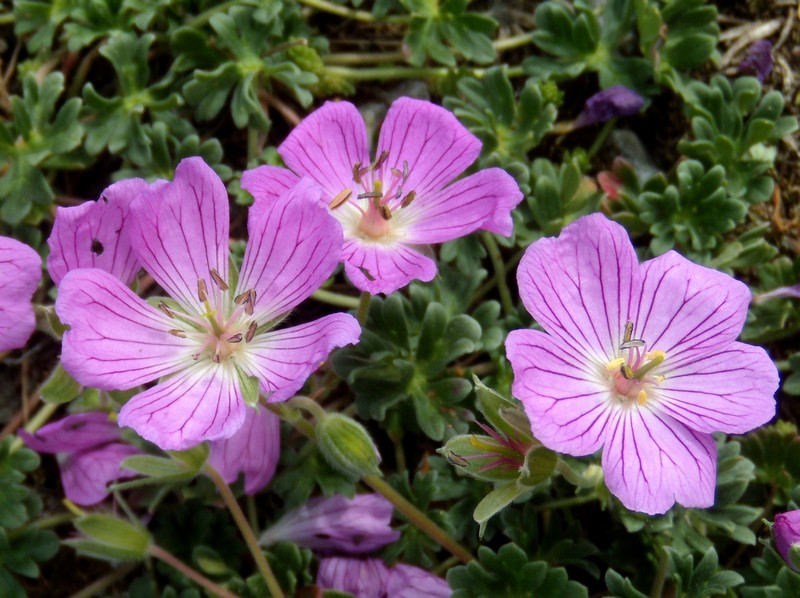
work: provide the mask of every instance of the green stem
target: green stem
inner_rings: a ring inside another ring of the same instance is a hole
[[[36,520],[15,529],[7,531],[8,540],[11,541],[15,539],[31,528],[35,527],[39,529],[46,529],[59,526],[64,524],[69,523],[75,519],[75,515],[72,513],[58,513],[60,514],[53,515]]]
[[[206,24],[214,14],[227,11],[230,8],[239,4],[240,4],[240,0],[229,0],[211,8],[198,15],[187,23],[186,26],[190,28],[199,28]]]
[[[532,32],[528,32],[514,36],[494,41],[493,46],[497,52],[501,52],[519,47],[524,46],[532,42],[533,37]]]
[[[597,495],[593,492],[585,495],[572,497],[554,501],[539,505],[534,506],[534,512],[539,512],[557,509],[567,508],[591,502],[597,500]]]
[[[344,78],[354,82],[397,79],[420,78],[442,78],[453,72],[453,68],[443,67],[413,67],[393,66],[356,69],[345,67],[329,66],[326,70],[331,75]],[[466,69],[462,72],[469,73],[478,78],[482,78],[488,70],[484,68]],[[507,76],[512,77],[521,76],[525,74],[522,68],[515,66],[507,69]]]
[[[0,15],[0,25],[2,25],[14,23],[15,19],[13,13],[7,13],[9,14]]]
[[[473,306],[481,300],[488,292],[492,290],[497,283],[496,279],[493,276],[492,278],[483,283],[474,293],[470,305]],[[525,248],[521,249],[510,259],[506,269],[508,270],[514,268],[521,259],[525,252]]]
[[[353,66],[370,65],[403,62],[405,58],[401,52],[385,52],[383,53],[338,53],[325,56],[323,60],[326,65],[347,66]]]
[[[360,325],[363,327],[366,321],[369,305],[371,298],[370,292],[363,291],[360,296],[357,314],[357,319]]]
[[[124,578],[138,567],[141,563],[133,562],[118,566],[108,574],[98,579],[81,590],[71,595],[70,598],[91,598],[99,594],[108,595],[104,590]]]
[[[255,166],[255,161],[259,154],[259,132],[253,127],[248,127],[247,132],[247,163],[249,168]]]
[[[561,459],[558,459],[556,467],[557,471],[570,483],[580,488],[590,488],[596,486],[596,480],[587,477],[577,472],[566,462]]]
[[[25,431],[32,433],[41,428],[58,409],[60,405],[49,403],[45,403],[36,413],[33,418],[29,420],[28,424],[24,426]],[[14,452],[23,446],[22,438],[16,437],[12,443],[9,451]]]
[[[258,543],[257,539],[244,514],[229,486],[215,469],[207,463],[204,468],[205,473],[215,484],[240,531],[273,598],[284,598],[284,595]]]
[[[416,507],[401,495],[385,481],[377,475],[368,475],[361,478],[365,483],[392,503],[397,510],[401,513],[415,526],[464,563],[474,560],[474,556],[465,548],[457,542]]]
[[[659,559],[659,565],[651,587],[650,598],[660,598],[663,594],[663,589],[667,576],[669,565],[669,559],[667,551],[662,546],[657,549],[661,553]]]
[[[236,598],[236,596],[199,573],[162,548],[154,544],[149,547],[148,551],[151,556],[163,561],[192,580],[196,583],[210,592],[224,598]]]
[[[299,0],[299,3],[321,11],[363,22],[373,22],[377,21],[373,14],[369,12],[350,8],[332,3],[325,0]],[[379,19],[383,23],[401,23],[408,22],[409,18],[406,16],[390,16]]]
[[[316,300],[327,304],[350,309],[358,309],[360,303],[359,299],[351,296],[340,294],[322,289],[318,289],[312,293],[311,297]]]
[[[610,134],[613,130],[617,120],[615,117],[606,122],[600,132],[587,152],[587,157],[591,159],[603,145]]]
[[[288,401],[289,405],[306,411],[312,415],[319,422],[327,416],[326,411],[315,401],[305,396],[297,395]]]
[[[501,253],[492,233],[485,231],[481,233],[483,242],[487,249],[491,261],[493,265],[495,277],[502,306],[507,317],[511,315],[515,312],[513,301],[506,280],[506,270]]]

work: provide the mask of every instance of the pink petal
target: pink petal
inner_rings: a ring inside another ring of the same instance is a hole
[[[388,173],[391,167],[403,172],[404,162],[408,162],[409,175],[403,187],[406,192],[413,190],[420,196],[437,192],[463,172],[473,163],[480,153],[481,142],[464,127],[451,112],[430,102],[404,97],[395,101],[390,108],[381,129],[376,155],[380,156],[385,149],[389,152],[381,171]]]
[[[252,289],[256,291],[255,315],[262,324],[289,311],[309,296],[332,274],[339,261],[343,237],[340,224],[316,202],[320,192],[319,187],[309,179],[304,179],[271,205],[261,216],[250,222],[250,236],[237,287],[237,294]]]
[[[192,340],[173,336],[168,331],[175,326],[168,317],[139,298],[117,278],[107,272],[97,269],[78,269],[70,272],[62,280],[56,302],[56,311],[62,322],[70,327],[62,339],[62,362],[66,370],[81,384],[107,390],[127,389],[175,372],[191,364]]]
[[[234,483],[241,472],[245,476],[245,492],[250,495],[256,494],[270,482],[276,470],[280,454],[280,418],[262,406],[255,409],[247,408],[244,423],[240,429],[227,439],[212,441],[210,449],[209,462],[222,476],[227,483]]]
[[[120,468],[121,462],[128,457],[141,453],[138,449],[129,445],[114,442],[98,448],[81,451],[69,456],[60,464],[61,478],[66,498],[79,505],[88,506],[98,503],[105,499],[108,494],[107,486],[111,482],[126,478],[134,477],[137,473]]]
[[[448,598],[452,595],[452,591],[445,580],[421,568],[403,564],[396,564],[390,571],[385,596],[393,598]]]
[[[692,263],[675,252],[671,251],[659,257],[642,264],[642,289],[640,304],[634,307],[635,318],[634,337],[646,340],[648,350],[660,350],[667,354],[667,367],[674,367],[705,353],[727,345],[734,341],[742,329],[752,295],[746,285],[721,272]]]
[[[14,239],[0,236],[0,352],[23,347],[35,329],[35,318],[31,298],[38,286],[41,278],[41,258],[33,249]]]
[[[386,586],[389,576],[389,570],[381,559],[376,558],[364,559],[337,557],[321,559],[318,570],[316,584],[322,590],[336,590],[350,593],[356,598],[385,598],[386,594]]]
[[[229,217],[228,197],[223,183],[213,170],[199,157],[185,159],[177,166],[174,182],[161,181],[152,185],[131,203],[131,244],[144,267],[167,293],[187,307],[201,313],[204,309],[197,296],[198,278],[211,285],[210,270],[214,269],[226,280],[228,269]]]
[[[798,571],[797,567],[792,562],[789,552],[793,545],[800,543],[800,510],[793,510],[776,514],[772,531],[774,539],[775,548],[786,562],[793,570]]]
[[[644,408],[631,407],[619,411],[603,451],[602,464],[608,488],[629,509],[653,515],[664,513],[676,502],[686,507],[703,508],[712,506],[714,501],[716,470],[716,447],[710,435],[696,432],[668,416],[661,416],[648,410],[646,404]]]
[[[345,273],[355,287],[374,295],[380,293],[389,294],[405,286],[415,279],[427,282],[433,279],[437,273],[436,262],[414,249],[398,243],[389,244],[377,243],[369,243],[355,239],[346,239],[342,251],[342,260],[345,266]]]
[[[75,207],[58,207],[51,234],[47,241],[51,250],[47,260],[48,272],[57,286],[68,271],[77,268],[100,268],[115,275],[126,284],[130,284],[141,267],[131,247],[126,221],[130,203],[137,195],[148,188],[148,183],[142,179],[135,178],[118,182],[105,189],[97,201],[89,201]]]
[[[243,172],[241,178],[241,187],[253,196],[254,202],[248,212],[248,225],[256,220],[266,211],[270,209],[275,201],[291,189],[300,179],[297,175],[285,168],[275,166],[263,165]]]
[[[518,269],[518,280],[520,295],[527,309],[547,332],[563,341],[565,350],[577,358],[591,359],[603,365],[616,357],[630,312],[638,297],[639,279],[639,264],[627,233],[623,227],[606,219],[602,214],[594,214],[579,219],[563,229],[558,238],[545,238],[535,242],[527,249]]]
[[[504,171],[497,168],[483,170],[456,182],[436,193],[418,195],[408,207],[401,209],[397,215],[398,226],[405,225],[403,242],[414,244],[441,243],[472,233],[497,217],[500,223],[501,234],[509,235],[513,228],[510,216],[510,209],[522,200],[522,194],[513,178]],[[500,214],[499,204],[506,205],[504,219]]]
[[[370,164],[366,127],[363,119],[354,105],[348,102],[327,102],[308,116],[298,125],[292,131],[278,149],[279,153],[288,167],[298,174],[308,176],[317,182],[323,189],[329,200],[344,189],[350,188],[355,189],[353,178],[353,169],[355,164],[360,162],[362,167]]]
[[[506,352],[514,372],[513,395],[522,401],[531,424],[533,435],[550,449],[576,456],[592,454],[603,445],[614,416],[611,404],[608,384],[602,382],[599,372],[592,370],[598,365],[573,358],[568,349],[546,334],[531,330],[515,330],[510,333],[506,341]]]
[[[775,401],[774,396],[779,384],[778,372],[773,362],[762,348],[734,342],[709,354],[702,355],[675,368],[664,370],[665,379],[657,388],[658,408],[696,431],[709,433],[717,431],[736,434],[747,432],[768,422],[775,416]]]
[[[270,394],[269,402],[278,402],[290,398],[301,388],[308,376],[316,370],[334,348],[358,342],[361,329],[354,317],[347,314],[336,313],[302,325],[257,335],[248,348],[247,355],[249,362],[239,362],[242,368],[260,379],[262,392]]]
[[[511,214],[513,210],[517,207],[524,197],[515,180],[509,174],[502,170],[498,169],[507,178],[502,187],[502,189],[495,192],[496,203],[495,204],[495,209],[490,219],[485,222],[482,229],[500,235],[508,237],[513,233],[514,224]]]
[[[33,433],[21,429],[18,433],[28,447],[40,453],[70,453],[93,448],[120,439],[120,428],[110,420],[108,414],[101,412],[87,412],[69,415],[55,422],[45,425]]]
[[[118,421],[120,426],[133,428],[139,435],[165,450],[184,450],[206,440],[212,441],[231,437],[244,423],[247,408],[242,397],[236,372],[226,364],[198,363],[179,374],[133,397],[120,411]]]

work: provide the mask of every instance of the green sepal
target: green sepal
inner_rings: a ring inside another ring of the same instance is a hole
[[[242,395],[247,405],[256,409],[259,402],[260,392],[260,382],[258,377],[249,375],[243,370],[237,367],[236,370],[240,385]]]
[[[316,433],[319,450],[327,462],[337,470],[346,475],[359,478],[368,475],[380,475],[378,451],[366,429],[358,422],[344,415],[336,413],[330,413],[316,423]]]
[[[93,514],[74,520],[74,526],[87,537],[64,541],[81,553],[107,560],[140,560],[145,557],[152,542],[149,532],[142,527],[109,515]]]
[[[59,363],[39,389],[39,395],[46,403],[59,404],[69,402],[79,395],[82,389],[82,385],[75,380],[72,376],[65,371],[61,363]]]

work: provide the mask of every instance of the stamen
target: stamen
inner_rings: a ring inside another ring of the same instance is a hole
[[[631,339],[626,341],[625,341],[619,345],[619,349],[621,350],[644,347],[646,345],[646,341],[639,339]]]
[[[352,193],[352,189],[345,189],[340,192],[333,198],[329,204],[329,209],[334,209],[340,206],[344,203],[351,197]]]
[[[401,203],[401,208],[405,208],[413,202],[416,196],[416,192],[412,190],[412,191],[407,194],[403,199]]]
[[[624,333],[623,342],[627,342],[631,340],[632,336],[633,326],[633,322],[629,320],[626,324],[625,327]]]
[[[227,291],[229,287],[228,286],[219,273],[216,269],[211,269],[210,274],[212,279],[222,291]]]
[[[158,304],[158,309],[164,313],[164,314],[173,319],[174,319],[175,315],[175,314],[167,305],[164,301],[160,301]]]
[[[392,214],[390,209],[385,205],[381,205],[379,209],[380,213],[384,220],[388,221],[392,218]]]
[[[620,357],[608,363],[606,367],[610,371],[612,371],[618,369],[621,365],[625,363],[625,358]]]
[[[654,351],[646,354],[644,358],[649,358],[648,362],[638,368],[635,373],[635,377],[640,380],[647,374],[663,362],[666,357],[665,353],[661,351]]]
[[[408,178],[409,174],[409,168],[408,161],[404,159],[403,164],[403,169],[402,182],[405,183]]]
[[[395,177],[399,178],[403,176],[403,172],[400,170],[394,167],[393,166],[390,170],[390,171]]]
[[[639,391],[637,401],[640,406],[644,404],[647,400],[647,395],[646,391],[643,389]]]
[[[221,358],[219,348],[217,348],[212,358],[213,362],[218,364],[221,362]]]
[[[198,300],[202,303],[208,302],[207,288],[206,283],[201,277],[197,283]]]
[[[226,339],[227,342],[232,343],[238,343],[242,341],[243,337],[242,333],[238,333]]]
[[[466,467],[469,465],[469,461],[452,451],[448,451],[447,455],[447,459],[454,465],[460,467]]]
[[[241,305],[246,301],[248,300],[250,295],[250,291],[248,290],[234,297],[234,303],[237,305]]]
[[[187,338],[186,332],[180,329],[170,329],[168,332],[174,336],[181,338]]]
[[[353,181],[359,185],[363,184],[362,183],[361,178],[361,163],[360,161],[353,164]]]
[[[256,333],[258,327],[256,322],[251,322],[249,326],[244,340],[248,343],[252,341]]]
[[[373,191],[371,192],[365,192],[358,195],[358,199],[363,199],[367,198],[372,199],[381,199],[383,196],[382,192],[378,191]]]
[[[372,165],[371,167],[374,171],[381,167],[387,158],[389,154],[389,150],[383,150],[380,155]]]
[[[634,379],[635,374],[631,368],[627,363],[623,363],[620,367],[620,373],[626,380],[630,380]]]

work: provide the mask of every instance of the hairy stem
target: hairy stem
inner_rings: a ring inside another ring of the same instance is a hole
[[[357,319],[360,325],[363,327],[367,317],[368,309],[371,298],[371,295],[365,291],[361,293],[359,301],[358,309],[357,314]]]
[[[116,568],[106,575],[98,579],[85,587],[81,590],[71,595],[70,598],[91,598],[101,593],[109,595],[103,591],[115,583],[121,580],[136,569],[140,564],[135,562],[124,564]]]
[[[163,561],[192,580],[196,583],[210,592],[224,598],[236,598],[236,596],[207,578],[181,561],[163,548],[153,544],[148,548],[148,553],[153,557]]]
[[[340,294],[322,289],[318,289],[312,293],[311,297],[317,301],[338,307],[342,307],[350,309],[358,309],[360,304],[359,299],[351,296]]]
[[[326,69],[329,74],[347,79],[351,81],[366,81],[417,78],[443,78],[452,72],[452,68],[442,67],[412,67],[394,66],[354,69],[331,65]],[[512,77],[521,76],[525,74],[521,67],[514,66],[507,69],[507,76]],[[482,78],[485,74],[487,69],[481,68],[463,70],[478,78]]]
[[[500,250],[492,233],[485,231],[480,234],[487,250],[494,269],[495,278],[504,312],[508,317],[514,313],[514,306],[510,291],[507,284],[506,277],[506,268]]]
[[[663,589],[667,576],[669,564],[669,558],[667,552],[662,546],[657,549],[660,554],[659,561],[659,565],[652,585],[650,594],[651,598],[659,598],[663,593]]]
[[[370,12],[349,8],[323,0],[299,0],[300,3],[320,11],[363,22],[375,22],[377,19]],[[390,16],[380,19],[384,23],[399,23],[406,22],[410,19],[405,16]]]

